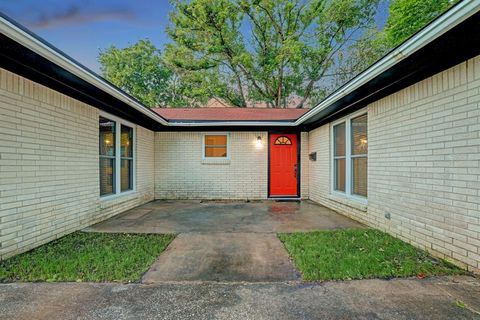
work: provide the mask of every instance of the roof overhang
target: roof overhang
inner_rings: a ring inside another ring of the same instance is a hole
[[[0,67],[20,75],[98,108],[154,130],[161,125],[168,125],[167,121],[124,92],[59,50],[55,48],[22,26],[0,13],[0,48]]]
[[[480,0],[463,1],[456,5],[373,65],[333,93],[301,117],[294,121],[172,121],[162,117],[67,55],[49,44],[20,25],[0,13],[0,67],[4,68],[46,86],[93,106],[150,129],[158,131],[169,130],[254,130],[264,129],[287,130],[310,130],[350,112],[364,107],[368,104],[459,63],[480,54]]]

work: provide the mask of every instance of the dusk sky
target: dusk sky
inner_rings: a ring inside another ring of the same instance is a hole
[[[99,50],[114,45],[118,47],[124,47],[146,38],[150,39],[157,47],[162,48],[169,39],[165,32],[168,21],[168,16],[171,6],[167,0],[104,0],[100,1],[90,0],[0,0],[0,11],[22,24],[55,46],[94,71],[99,73],[99,64],[97,60]],[[382,26],[385,20],[387,5],[383,4],[377,17],[377,25]]]

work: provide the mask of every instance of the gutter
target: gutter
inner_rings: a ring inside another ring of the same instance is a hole
[[[183,122],[176,120],[173,122],[169,122],[169,126],[178,127],[203,127],[207,126],[210,127],[241,126],[269,126],[276,127],[274,126],[292,127],[296,127],[294,121],[237,121],[239,120],[233,121],[219,121]]]
[[[395,49],[371,66],[348,82],[295,121],[293,125],[299,125],[308,120],[332,104],[346,96],[375,78],[426,45],[450,30],[470,17],[480,10],[480,0],[463,0],[436,19]]]

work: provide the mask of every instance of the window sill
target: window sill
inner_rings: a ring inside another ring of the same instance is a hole
[[[366,212],[367,212],[368,207],[368,203],[367,199],[363,200],[364,199],[357,199],[341,195],[333,194],[332,194],[328,196],[328,199],[342,204],[361,211]]]
[[[229,165],[230,163],[230,159],[202,159],[202,165]]]

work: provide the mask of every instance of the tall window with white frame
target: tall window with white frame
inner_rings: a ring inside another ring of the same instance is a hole
[[[333,187],[334,192],[343,194],[352,198],[367,199],[368,159],[368,135],[367,131],[368,121],[367,113],[350,116],[334,124],[332,128],[333,160]]]
[[[99,165],[100,173],[100,195],[102,196],[111,195],[116,193],[116,183],[115,179],[116,173],[116,123],[103,117],[100,117],[99,124],[99,155],[100,167]]]
[[[133,188],[133,129],[129,127],[122,124],[121,127],[121,180],[121,190],[122,192],[134,189]]]
[[[367,161],[368,163],[368,150],[367,127],[367,113],[354,118],[350,120],[351,128],[351,165],[352,171],[351,176],[352,186],[351,190],[352,194],[367,198],[367,180],[368,176],[367,172],[368,168]]]
[[[341,123],[337,125],[333,128],[334,136],[334,190],[342,192],[345,192],[346,181],[346,148],[345,123]]]
[[[106,196],[113,195],[132,190],[134,189],[134,129],[118,120],[113,120],[106,117],[100,116],[99,121],[99,162],[100,184],[100,196]]]

